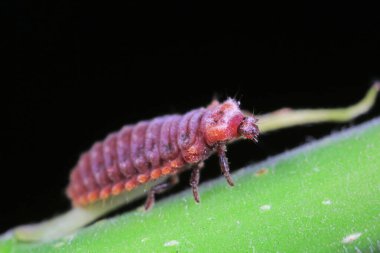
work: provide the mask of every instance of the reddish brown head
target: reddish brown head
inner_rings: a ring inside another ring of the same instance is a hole
[[[259,121],[253,116],[249,117],[245,117],[240,124],[238,128],[238,133],[242,136],[248,139],[253,140],[256,142],[258,142],[257,136],[259,135],[259,129],[255,122]]]
[[[243,114],[239,107],[239,103],[233,99],[229,99],[219,105],[214,103],[209,107],[210,111],[205,117],[205,131],[205,138],[208,144],[212,145],[219,142],[227,142],[237,138],[242,137],[256,141],[258,136],[259,132],[258,126],[256,125],[257,119],[253,116],[247,116]]]

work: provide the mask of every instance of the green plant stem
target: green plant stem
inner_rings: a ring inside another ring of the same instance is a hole
[[[65,213],[53,218],[37,224],[25,225],[16,228],[10,231],[18,240],[25,241],[47,241],[59,238],[65,235],[72,233],[76,230],[90,223],[105,214],[142,196],[152,184],[147,184],[132,192],[123,194],[106,201],[95,204],[85,208],[75,207]],[[271,131],[279,129],[308,123],[333,122],[338,122],[347,121],[366,112],[372,107],[375,102],[376,96],[380,88],[380,83],[375,83],[369,90],[363,99],[356,104],[346,108],[330,109],[305,109],[301,110],[283,109],[263,115],[259,115],[259,125],[261,133],[265,133]]]
[[[200,186],[202,200],[199,205],[194,202],[189,190],[157,203],[154,209],[147,213],[139,210],[99,222],[74,234],[54,241],[42,243],[23,243],[18,241],[11,235],[0,242],[0,252],[8,253],[39,252],[90,252],[94,253],[111,252],[285,252],[380,252],[380,235],[380,118],[302,147],[240,170],[234,175],[236,185],[232,188],[227,186],[224,179],[218,179]]]
[[[364,98],[356,104],[345,108],[327,109],[298,109],[284,108],[271,113],[258,116],[260,131],[264,133],[298,125],[302,125],[310,123],[335,122],[343,122],[348,121],[368,111],[372,107],[375,102],[377,94],[380,88],[380,84],[378,81],[370,88]]]
[[[151,182],[139,187],[131,192],[126,192],[115,197],[101,202],[99,202],[86,208],[78,207],[74,207],[65,213],[43,222],[37,224],[27,225],[23,225],[18,227],[12,231],[15,237],[21,241],[47,241],[59,238],[63,236],[74,232],[78,229],[92,222],[103,215],[144,195],[147,189],[149,189],[154,184],[162,182],[165,178],[162,178],[155,182]]]

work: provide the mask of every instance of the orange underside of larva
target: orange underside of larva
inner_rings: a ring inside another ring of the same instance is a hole
[[[100,200],[105,200],[113,196],[119,195],[123,192],[128,191],[132,191],[138,186],[166,175],[175,174],[183,167],[185,163],[182,159],[178,159],[169,162],[165,165],[161,167],[153,169],[146,173],[138,175],[124,182],[115,183],[115,184],[111,186],[107,186],[99,190],[88,193],[74,198],[74,204],[76,205],[85,206]]]

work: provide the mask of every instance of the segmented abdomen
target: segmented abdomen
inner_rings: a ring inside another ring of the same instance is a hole
[[[142,121],[134,125],[125,126],[118,132],[112,133],[102,142],[95,143],[89,151],[82,154],[70,177],[70,182],[67,191],[68,195],[75,204],[85,205],[100,199],[105,199],[112,195],[116,195],[125,190],[130,191],[140,184],[156,179],[164,175],[173,174],[190,164],[199,162],[207,157],[211,150],[207,145],[204,139],[202,127],[202,118],[207,113],[207,109],[201,108],[189,112],[184,115],[172,115],[155,118],[149,121]]]

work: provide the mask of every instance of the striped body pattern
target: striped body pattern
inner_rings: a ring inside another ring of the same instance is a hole
[[[199,108],[182,115],[171,115],[158,117],[150,120],[138,122],[137,124],[124,126],[120,131],[109,134],[104,141],[96,142],[89,151],[83,153],[70,175],[70,182],[66,193],[75,205],[85,206],[91,203],[117,195],[124,191],[131,191],[136,187],[147,182],[165,176],[173,175],[200,163],[216,151],[217,145],[224,144],[236,138],[243,137],[255,140],[259,130],[256,125],[256,119],[252,116],[245,116],[239,108],[239,103],[232,99],[227,99],[224,103],[214,102],[206,108]]]

